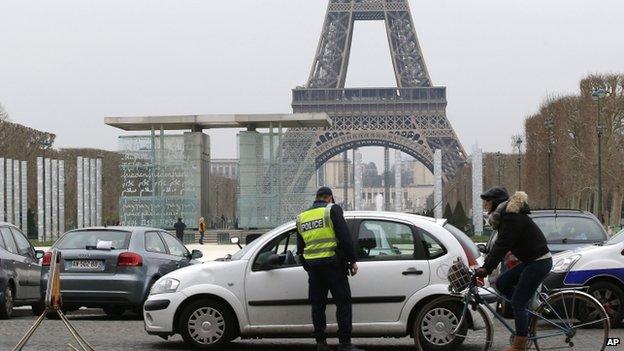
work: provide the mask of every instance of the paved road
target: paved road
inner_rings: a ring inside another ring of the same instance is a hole
[[[143,329],[143,322],[130,315],[113,320],[109,319],[98,310],[82,310],[70,316],[76,327],[97,350],[187,350],[180,337],[176,336],[166,341],[154,336],[147,335]],[[69,350],[65,345],[71,341],[61,321],[46,320],[24,350]],[[313,340],[307,339],[295,339],[293,340],[266,340],[236,341],[227,350],[232,351],[267,350],[276,351],[315,351]],[[16,312],[16,317],[10,320],[0,320],[0,350],[11,350],[35,319],[31,314],[30,309],[19,308]],[[411,351],[415,350],[412,339],[408,338],[396,339],[359,339],[353,340],[356,344],[370,351]],[[495,335],[495,342],[493,350],[503,350],[508,344],[508,334],[498,325]],[[466,345],[461,349],[467,351],[480,349],[478,344]],[[612,336],[624,337],[624,329],[613,331]],[[580,347],[573,350],[582,350]]]

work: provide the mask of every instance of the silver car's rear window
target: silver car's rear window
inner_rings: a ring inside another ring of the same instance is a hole
[[[586,217],[564,216],[540,216],[532,218],[541,230],[550,244],[583,243],[593,243],[606,241],[607,239],[604,229],[598,223],[591,219]]]
[[[126,231],[108,230],[97,231],[89,230],[87,231],[74,231],[66,233],[60,240],[56,246],[56,248],[63,249],[84,249],[88,246],[95,247],[99,241],[111,241],[113,249],[127,249],[128,247],[131,233]]]

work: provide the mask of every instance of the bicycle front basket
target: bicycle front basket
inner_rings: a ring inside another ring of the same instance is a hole
[[[469,269],[459,257],[452,265],[449,270],[447,276],[449,283],[449,290],[455,293],[459,293],[467,289],[471,282],[471,274]]]

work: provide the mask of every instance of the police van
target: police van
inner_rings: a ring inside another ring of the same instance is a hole
[[[623,325],[624,313],[624,229],[604,243],[599,243],[564,252],[554,256],[552,270],[544,283],[549,289],[569,287],[588,287],[588,292],[601,302],[611,318],[611,325],[615,327]]]

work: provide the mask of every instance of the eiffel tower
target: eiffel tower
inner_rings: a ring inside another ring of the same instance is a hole
[[[442,86],[433,86],[421,51],[410,10],[408,0],[330,0],[317,50],[307,83],[304,87],[295,88],[292,92],[292,107],[294,112],[326,112],[333,121],[333,127],[321,130],[290,129],[286,132],[282,144],[282,165],[297,171],[290,172],[284,184],[289,184],[288,192],[298,193],[306,187],[315,170],[304,166],[302,160],[313,160],[317,169],[332,157],[351,149],[366,146],[379,146],[398,149],[417,159],[433,172],[433,156],[436,149],[442,150],[444,179],[453,178],[457,168],[467,157],[446,115],[446,88]],[[355,21],[374,21],[385,21],[386,28],[397,87],[344,88]]]

